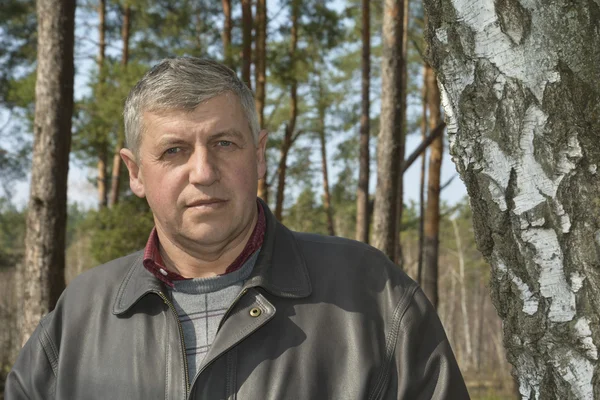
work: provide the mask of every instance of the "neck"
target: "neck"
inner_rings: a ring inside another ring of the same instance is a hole
[[[161,255],[166,268],[181,275],[185,278],[206,278],[224,274],[228,268],[242,252],[251,236],[258,219],[257,213],[255,213],[247,226],[236,236],[225,244],[198,247],[197,245],[185,247],[174,242],[157,226],[157,231],[159,239],[159,246]]]

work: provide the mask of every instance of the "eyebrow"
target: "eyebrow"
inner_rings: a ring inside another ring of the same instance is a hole
[[[223,131],[222,131],[209,136],[209,140],[217,140],[222,138],[233,137],[234,137],[245,143],[247,141],[246,140],[244,136],[239,130],[235,129],[231,129]]]
[[[243,134],[238,130],[234,128],[215,133],[208,136],[207,140],[212,141],[221,139],[225,138],[229,138],[233,137],[236,138],[245,144],[246,140]],[[157,146],[162,147],[183,144],[187,141],[176,136],[167,135],[160,138]]]

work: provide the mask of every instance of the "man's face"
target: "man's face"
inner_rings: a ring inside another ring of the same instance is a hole
[[[266,132],[262,132],[256,145],[238,98],[235,94],[225,93],[200,104],[194,111],[166,111],[162,113],[143,113],[144,132],[137,161],[129,150],[123,150],[122,154],[130,171],[130,184],[133,192],[140,197],[146,197],[153,214],[159,235],[164,235],[179,247],[192,249],[204,246],[211,248],[223,247],[248,230],[256,212],[257,181],[266,173],[264,155],[266,140]]]

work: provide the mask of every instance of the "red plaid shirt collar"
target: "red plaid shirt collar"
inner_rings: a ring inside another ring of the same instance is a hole
[[[173,282],[179,280],[192,279],[186,278],[175,272],[170,271],[164,266],[164,262],[159,250],[159,240],[156,228],[154,227],[145,246],[143,263],[144,267],[156,277],[170,287],[174,286]],[[226,270],[225,274],[238,270],[249,258],[253,254],[262,246],[266,227],[266,221],[264,211],[257,200],[258,216],[257,222],[251,236],[242,252],[240,254]]]

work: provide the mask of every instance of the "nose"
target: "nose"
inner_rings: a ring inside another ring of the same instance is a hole
[[[215,157],[212,156],[206,146],[196,146],[192,155],[188,160],[189,166],[189,182],[194,185],[205,186],[210,186],[219,180],[219,173]]]

